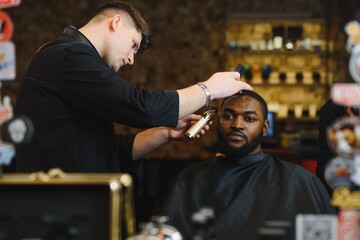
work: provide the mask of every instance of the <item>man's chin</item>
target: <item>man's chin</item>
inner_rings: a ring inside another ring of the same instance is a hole
[[[245,141],[230,141],[221,137],[219,137],[218,141],[218,145],[220,152],[224,154],[229,157],[240,157],[245,156],[250,152],[250,148],[249,144]]]
[[[233,150],[235,151],[236,150],[244,146],[245,144],[246,143],[241,143],[227,142],[228,147]]]
[[[233,145],[228,145],[222,148],[224,154],[229,157],[242,157],[248,155],[250,153],[250,149],[248,145],[243,145],[234,147]]]

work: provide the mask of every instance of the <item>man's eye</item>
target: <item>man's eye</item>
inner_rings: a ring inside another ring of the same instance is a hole
[[[136,44],[135,41],[132,48],[134,49],[135,53],[136,52],[140,49],[139,48],[138,44]]]
[[[249,122],[254,122],[255,120],[255,118],[249,117],[248,117],[245,119]]]
[[[221,117],[225,120],[229,120],[233,119],[233,116],[231,115],[224,115]]]

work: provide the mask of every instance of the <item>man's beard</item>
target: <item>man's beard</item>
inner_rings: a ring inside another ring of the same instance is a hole
[[[243,157],[249,155],[256,147],[260,145],[262,137],[262,133],[261,133],[249,142],[247,136],[243,136],[245,137],[245,144],[242,146],[238,148],[234,148],[229,145],[226,140],[220,132],[219,130],[218,133],[218,145],[220,152],[225,154],[226,156],[234,158]]]

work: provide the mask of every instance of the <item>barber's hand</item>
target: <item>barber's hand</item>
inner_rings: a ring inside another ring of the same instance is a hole
[[[248,84],[242,81],[241,81],[239,72],[233,71],[229,72],[219,72],[214,74],[206,81],[204,83],[208,88],[210,92],[212,99],[217,99],[227,97],[239,92],[239,91],[244,90],[252,90],[253,88]]]
[[[187,130],[201,118],[201,115],[192,114],[185,117],[183,118],[178,121],[178,125],[174,128],[169,128],[169,140],[178,141],[192,141],[184,136]],[[204,125],[206,126],[200,131],[198,136],[195,137],[199,139],[202,134],[203,136],[208,129],[209,131],[209,125],[213,124],[212,123],[211,121],[208,125]]]

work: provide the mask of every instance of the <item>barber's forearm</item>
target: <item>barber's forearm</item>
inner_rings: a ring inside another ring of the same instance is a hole
[[[209,79],[202,83],[203,88],[200,85],[196,84],[184,89],[177,90],[179,97],[179,117],[180,119],[196,111],[202,107],[207,103],[207,98],[214,99],[218,99],[230,96],[240,91],[245,89],[252,90],[252,87],[248,84],[240,80],[240,73],[232,71],[234,72],[221,72],[213,74]]]
[[[159,127],[155,128],[152,128],[138,133],[135,138],[134,140],[132,154],[132,160],[137,160],[142,158],[148,154],[152,152],[161,146],[169,141],[169,133],[167,128],[163,127]]]
[[[179,97],[179,119],[180,119],[192,113],[193,113],[202,107],[206,104],[206,97],[203,90],[202,90],[200,86],[196,85],[194,85],[187,88],[179,90],[177,90]]]

